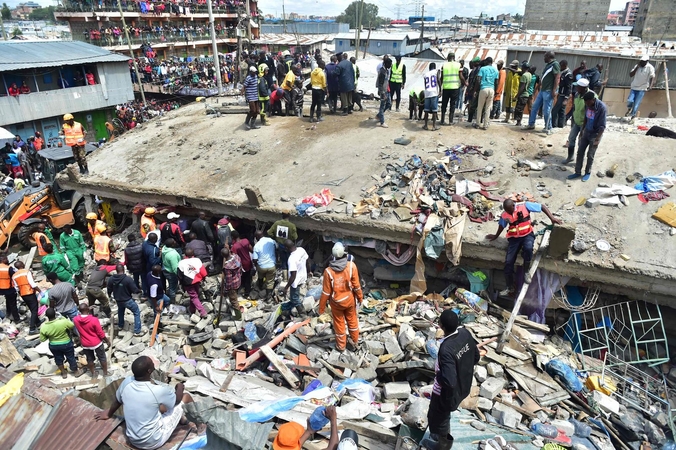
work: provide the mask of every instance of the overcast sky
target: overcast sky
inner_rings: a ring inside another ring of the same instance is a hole
[[[502,13],[519,13],[523,14],[526,0],[457,0],[450,6],[447,0],[424,0],[426,15],[432,15],[443,18],[449,18],[455,15],[462,16],[477,16],[482,12],[493,16]],[[317,15],[332,16],[340,14],[353,0],[285,0],[285,8],[287,13],[295,12],[304,15]],[[364,0],[371,3],[375,3],[379,8],[379,15],[386,17],[396,18],[399,13],[402,18],[406,18],[414,13],[414,1],[393,0]],[[281,17],[282,9],[282,0],[259,0],[259,5],[264,14],[273,14]],[[623,10],[627,0],[612,0],[610,10]],[[55,5],[55,0],[32,0],[44,6]],[[2,0],[12,7],[27,0]]]

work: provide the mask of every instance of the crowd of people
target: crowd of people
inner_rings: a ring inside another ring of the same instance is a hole
[[[137,12],[151,15],[172,14],[178,16],[190,15],[194,13],[207,13],[207,0],[121,0],[122,9],[129,12]],[[66,1],[64,6],[67,10],[87,12],[93,9],[104,10],[112,10],[117,11],[118,5],[115,0],[99,0],[92,3],[80,1]],[[240,0],[212,0],[212,6],[214,13],[236,13],[238,7],[244,7],[244,2]],[[257,12],[253,12],[252,15],[257,15]]]
[[[127,131],[134,128],[138,125],[137,124],[145,122],[155,117],[162,116],[166,113],[173,110],[177,109],[182,105],[177,101],[173,100],[161,101],[152,99],[144,103],[137,100],[116,106],[116,116],[122,123]],[[110,127],[107,123],[107,127],[111,132],[114,125],[110,124]]]
[[[187,42],[202,39],[210,39],[209,30],[207,26],[203,25],[185,25],[182,23],[175,23],[167,22],[162,25],[158,24],[153,25],[147,24],[127,24],[127,30],[131,39],[147,42],[168,42],[185,41]],[[94,29],[84,28],[83,33],[85,40],[95,44],[99,43],[107,46],[120,45],[124,45],[126,39],[124,29],[121,24],[118,24]],[[214,25],[217,38],[235,38],[235,27],[231,24],[218,23]]]
[[[205,88],[214,88],[217,84],[216,71],[213,61],[198,59],[190,61],[177,59],[169,60],[161,60],[155,57],[149,50],[145,52],[153,57],[147,57],[137,60],[138,67],[142,78],[142,82],[160,85],[165,93],[173,93],[184,87]],[[227,85],[233,84],[237,76],[237,68],[229,54],[225,58],[221,58],[221,66],[222,84]],[[130,63],[130,73],[133,83],[138,83],[138,78],[131,62]]]

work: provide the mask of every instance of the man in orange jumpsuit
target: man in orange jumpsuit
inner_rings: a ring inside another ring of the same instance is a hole
[[[359,344],[359,327],[357,309],[363,300],[363,293],[361,288],[358,270],[354,262],[349,261],[342,243],[336,243],[332,251],[334,258],[324,272],[323,277],[323,287],[320,300],[319,313],[324,314],[327,302],[329,299],[333,321],[333,327],[336,338],[336,349],[341,352],[345,350],[347,340],[345,326],[347,321],[347,330],[355,347]]]

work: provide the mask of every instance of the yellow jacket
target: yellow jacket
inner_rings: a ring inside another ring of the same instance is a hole
[[[327,86],[326,80],[326,76],[323,69],[315,68],[311,73],[311,87],[314,89],[319,89],[326,90]]]

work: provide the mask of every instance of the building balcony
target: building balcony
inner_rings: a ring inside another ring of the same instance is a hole
[[[173,46],[198,46],[211,45],[211,39],[210,34],[206,33],[185,34],[182,36],[179,34],[159,35],[152,33],[141,33],[141,36],[130,36],[132,48],[139,49],[142,44],[149,44],[154,48],[161,48]],[[128,52],[128,47],[126,38],[122,34],[118,37],[105,35],[96,40],[81,33],[80,35],[73,35],[73,40],[83,41],[112,51],[123,52]],[[217,42],[227,44],[236,44],[237,41],[234,28],[230,30],[224,31],[216,36]]]
[[[0,96],[0,108],[3,112],[0,124],[10,124],[26,122],[62,115],[67,112],[73,113],[98,109],[117,105],[133,99],[133,93],[132,86],[129,80],[129,73],[125,63],[106,66],[102,74],[107,75],[108,83],[36,92],[17,96]]]
[[[180,4],[169,2],[150,2],[122,1],[122,9],[125,17],[133,18],[138,17],[147,18],[168,19],[172,17],[203,18],[208,18],[208,9],[206,4],[185,2]],[[119,17],[120,13],[116,1],[103,0],[92,5],[88,2],[73,1],[57,8],[55,15],[56,20],[66,20],[73,18],[96,19],[96,17]],[[244,2],[220,1],[213,5],[213,13],[216,18],[237,18],[238,8],[243,14],[246,10]],[[256,2],[250,2],[250,8],[252,17],[257,17]]]

